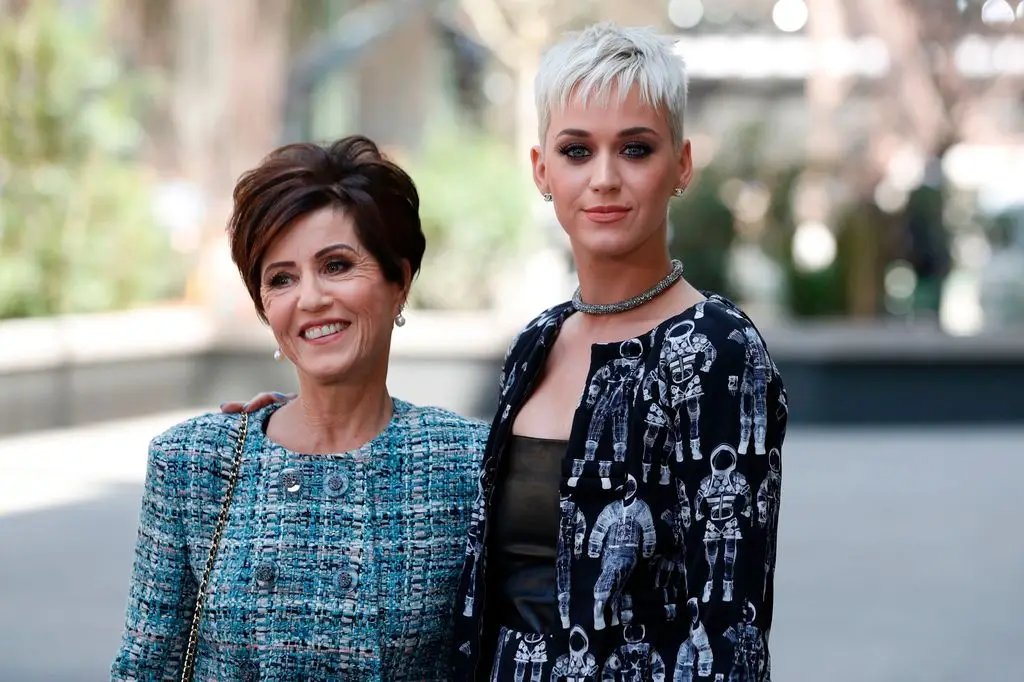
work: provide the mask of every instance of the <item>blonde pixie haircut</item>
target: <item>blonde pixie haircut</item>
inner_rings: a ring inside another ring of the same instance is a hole
[[[539,123],[539,137],[543,145],[554,107],[565,108],[576,94],[588,105],[606,106],[611,92],[616,85],[619,98],[624,98],[633,86],[637,86],[642,100],[648,105],[666,109],[673,143],[678,150],[683,144],[683,127],[687,96],[688,79],[684,59],[675,52],[671,43],[650,28],[636,27],[621,27],[611,23],[598,23],[578,32],[568,34],[544,54],[535,77],[535,99]]]

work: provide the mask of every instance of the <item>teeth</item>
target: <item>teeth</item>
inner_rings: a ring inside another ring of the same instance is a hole
[[[330,324],[309,328],[303,334],[306,339],[316,339],[328,335],[340,332],[348,326],[348,325],[340,323],[334,323]]]

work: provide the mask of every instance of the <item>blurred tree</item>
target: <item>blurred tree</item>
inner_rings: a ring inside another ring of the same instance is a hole
[[[670,251],[673,256],[684,260],[687,280],[700,289],[718,292],[729,297],[736,296],[727,277],[729,253],[735,239],[734,216],[731,209],[721,198],[721,188],[728,176],[728,169],[710,166],[695,175],[695,179],[683,196],[670,204]]]
[[[916,273],[935,289],[945,273],[943,263],[949,261],[948,242],[940,211],[917,209],[924,204],[915,199],[902,221],[880,220],[874,193],[888,173],[894,155],[909,148],[925,167],[962,139],[989,138],[998,128],[991,99],[1012,94],[1015,84],[1011,78],[968,79],[957,65],[957,47],[969,35],[996,35],[1005,29],[985,25],[981,20],[980,2],[919,0],[866,0],[854,4],[831,0],[809,0],[808,33],[814,43],[817,56],[806,87],[811,124],[808,137],[809,173],[803,184],[823,186],[827,177],[839,177],[850,191],[849,197],[833,197],[833,204],[811,209],[831,215],[801,215],[798,219],[815,219],[848,226],[855,233],[839,236],[840,250],[849,261],[844,267],[848,313],[858,316],[875,316],[882,308],[884,267],[893,257],[907,257],[903,250],[909,244]],[[861,84],[831,68],[838,43],[864,35],[876,36],[887,50],[889,69],[877,83]],[[840,117],[855,86],[871,97],[873,114],[861,131],[842,140]],[[914,196],[933,195],[932,187],[943,185],[941,181],[924,184]],[[933,293],[925,307],[936,308],[938,296]],[[931,203],[941,206],[941,195]],[[904,231],[898,238],[892,230]],[[849,215],[860,210],[860,218]]]
[[[0,318],[73,313],[120,308],[177,293],[178,275],[167,235],[153,224],[147,179],[131,159],[143,134],[133,114],[138,97],[145,93],[141,83],[124,73],[107,45],[96,13],[68,11],[59,0],[36,0],[19,8],[7,7],[8,16],[0,23]]]
[[[186,187],[198,209],[190,232],[192,261],[190,297],[207,302],[222,300],[231,309],[236,304],[248,311],[246,297],[233,271],[225,266],[224,226],[231,209],[231,191],[238,175],[255,164],[279,142],[285,85],[293,28],[293,13],[300,7],[312,12],[320,8],[320,2],[304,3],[288,0],[109,0],[118,10],[111,16],[110,32],[133,66],[157,73],[161,86],[150,101],[145,122],[148,145],[147,156],[162,181]]]
[[[842,238],[844,232],[841,226],[835,261],[819,270],[808,271],[797,266],[793,248],[796,224],[794,200],[799,185],[807,170],[803,165],[765,172],[764,184],[770,189],[771,197],[767,215],[764,242],[766,250],[781,266],[784,274],[786,295],[789,312],[798,317],[841,317],[846,311],[846,270],[849,265],[850,250]],[[839,218],[840,225],[845,226],[844,222]]]
[[[112,31],[131,65],[158,73],[163,86],[150,105],[147,131],[153,144],[151,160],[164,176],[188,178],[218,197],[231,189],[237,174],[259,160],[278,141],[283,92],[292,36],[292,13],[294,7],[316,8],[319,3],[297,3],[292,0],[233,0],[229,3],[210,0],[114,0],[119,10],[113,17]]]
[[[988,220],[987,228],[992,238],[994,251],[982,274],[981,283],[981,300],[984,311],[986,326],[991,328],[1012,327],[1024,329],[1024,260],[1024,205],[1018,204],[1006,208]]]
[[[923,183],[909,193],[907,203],[903,212],[904,234],[905,238],[902,258],[908,262],[916,274],[918,284],[915,288],[913,308],[919,317],[934,318],[938,316],[941,300],[941,285],[950,270],[951,258],[944,217],[945,189],[941,180],[941,171],[936,160],[929,164],[933,170],[927,175],[935,175],[934,181]]]
[[[509,160],[512,152],[508,145],[484,134],[440,123],[426,138],[425,146],[414,158],[403,161],[416,181],[421,200],[421,219],[428,246],[418,281],[411,294],[412,305],[424,308],[460,309],[484,308],[493,305],[497,279],[505,265],[520,254],[527,235],[522,218],[526,211],[529,194],[527,180]]]
[[[514,140],[516,149],[521,151],[519,157],[525,164],[526,150],[536,143],[537,120],[534,107],[533,82],[542,53],[555,36],[566,27],[580,20],[594,3],[583,0],[515,0],[508,2],[497,0],[461,0],[460,5],[482,42],[489,48],[496,59],[508,70],[513,82]]]

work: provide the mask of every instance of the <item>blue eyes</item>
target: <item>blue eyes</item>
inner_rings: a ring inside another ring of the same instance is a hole
[[[582,145],[576,144],[570,144],[562,147],[558,150],[561,154],[571,159],[580,159],[585,158],[585,156],[589,154],[589,150]]]
[[[586,146],[580,143],[569,143],[559,148],[559,153],[573,161],[582,161],[592,155],[591,150]],[[629,159],[641,159],[647,157],[653,152],[653,148],[647,143],[633,143],[624,144],[619,154]]]
[[[633,158],[640,158],[645,157],[652,153],[653,149],[649,145],[643,144],[629,144],[624,147],[624,155]]]

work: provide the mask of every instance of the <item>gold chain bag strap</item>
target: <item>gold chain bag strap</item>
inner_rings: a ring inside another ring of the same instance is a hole
[[[242,412],[234,459],[230,473],[225,498],[217,520],[203,576],[199,586],[182,669],[181,682],[193,682],[199,628],[208,586],[221,538],[228,519],[229,509],[240,470],[248,427],[248,413]]]

